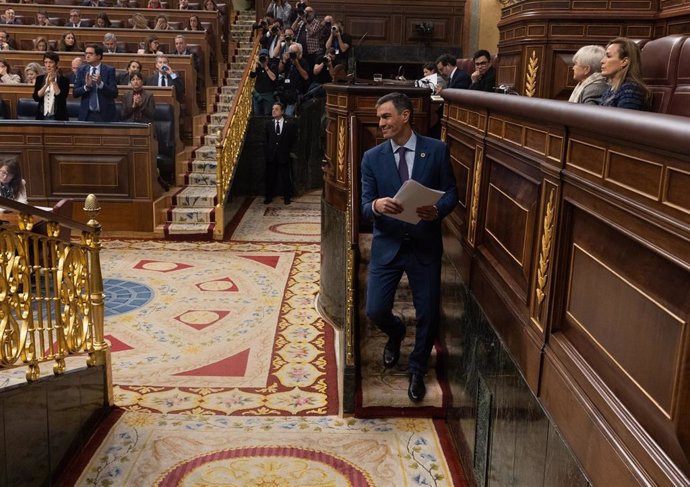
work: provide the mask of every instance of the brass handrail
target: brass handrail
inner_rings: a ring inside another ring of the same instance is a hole
[[[65,357],[72,355],[88,354],[87,366],[105,365],[110,378],[109,348],[104,339],[104,312],[103,285],[100,268],[100,225],[94,218],[100,209],[94,195],[89,195],[84,210],[94,215],[87,225],[83,225],[62,216],[1,198],[0,206],[18,211],[17,226],[0,226],[0,369],[8,369],[28,365],[26,379],[31,382],[40,378],[40,364],[54,360],[53,372],[56,376],[65,372]],[[59,235],[61,225],[82,231],[80,242],[64,240]],[[45,234],[35,232],[34,216],[46,220]]]
[[[252,96],[255,80],[249,76],[250,71],[259,47],[258,36],[254,42],[251,55],[245,68],[230,109],[229,114],[221,135],[216,141],[217,175],[217,203],[215,208],[216,224],[214,231],[214,239],[222,240],[224,232],[224,207],[227,195],[231,185],[244,140],[246,131],[252,110]]]

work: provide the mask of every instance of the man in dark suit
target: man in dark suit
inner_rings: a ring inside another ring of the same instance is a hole
[[[266,161],[265,184],[265,204],[270,204],[275,193],[276,180],[280,177],[285,204],[290,205],[292,194],[292,176],[291,157],[297,138],[297,127],[291,122],[287,121],[284,117],[285,105],[280,102],[274,102],[272,109],[272,119],[267,122],[265,128],[265,155]]]
[[[77,74],[79,70],[83,63],[83,59],[80,57],[76,57],[71,60],[71,68],[70,72],[66,73],[65,76],[68,79],[69,83],[73,85],[76,81]]]
[[[173,71],[169,65],[167,56],[159,55],[156,59],[156,72],[145,80],[145,86],[174,86],[175,90],[176,98],[180,103],[184,103],[185,88],[183,78]]]
[[[69,91],[69,81],[61,73],[58,68],[59,58],[58,54],[52,51],[44,52],[43,59],[46,72],[36,78],[34,86],[33,99],[38,102],[38,108],[36,116],[36,120],[49,120],[68,121],[68,116],[66,102]]]
[[[457,67],[457,59],[452,54],[443,54],[436,61],[438,73],[448,80],[446,88],[459,89],[466,89],[470,87],[471,83],[470,75]],[[442,87],[437,86],[436,91],[437,95],[442,89]]]
[[[4,14],[0,16],[0,23],[10,25],[22,25],[21,19],[16,17],[15,10],[11,8],[7,8],[4,13]]]
[[[82,99],[79,114],[79,121],[110,122],[117,122],[117,113],[115,103],[118,93],[115,68],[101,63],[103,52],[102,47],[97,45],[88,45],[85,49],[85,63],[78,71],[74,85],[73,96]]]
[[[109,33],[104,34],[103,47],[104,53],[124,53],[125,51],[124,49],[118,46],[117,42],[117,38],[115,34],[111,32],[107,32]]]
[[[489,52],[485,50],[479,50],[473,54],[473,59],[475,70],[471,75],[472,83],[468,89],[488,92],[495,92],[496,82],[496,70],[491,64],[491,56]]]
[[[442,255],[441,220],[452,211],[457,203],[457,192],[447,146],[440,141],[415,134],[411,127],[413,109],[410,99],[402,93],[391,93],[379,99],[376,105],[379,126],[386,141],[364,153],[361,165],[362,183],[361,210],[364,219],[374,220],[374,231],[368,277],[366,314],[389,338],[384,348],[383,363],[385,367],[393,367],[398,362],[401,343],[405,335],[405,327],[400,318],[392,314],[395,292],[403,273],[407,274],[413,297],[417,320],[415,345],[408,362],[409,381],[408,396],[413,402],[422,401],[426,392],[424,377],[428,361],[438,330],[439,323],[441,260]],[[422,220],[415,224],[407,223],[392,217],[402,212],[404,208],[394,197],[404,181],[411,178],[429,188],[445,192],[436,204],[416,208],[416,214]]]

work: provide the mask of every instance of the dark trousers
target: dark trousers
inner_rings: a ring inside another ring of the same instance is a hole
[[[396,337],[403,333],[399,319],[392,314],[396,290],[404,271],[407,275],[412,294],[416,315],[416,336],[414,348],[409,358],[408,372],[422,374],[426,372],[428,362],[438,331],[439,324],[441,259],[436,259],[429,265],[422,265],[413,251],[411,242],[407,241],[402,244],[399,252],[391,262],[385,265],[378,265],[372,262],[369,266],[367,289],[366,314],[372,322],[390,337]]]
[[[290,199],[292,196],[292,168],[290,162],[284,163],[280,163],[274,159],[275,160],[267,160],[266,164],[265,183],[265,195],[266,199],[271,199],[275,196],[277,183],[279,179],[284,199]]]
[[[106,122],[102,116],[103,115],[99,112],[89,111],[87,115],[86,121],[99,122]]]

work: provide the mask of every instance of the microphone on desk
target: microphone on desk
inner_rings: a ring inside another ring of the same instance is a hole
[[[348,75],[349,84],[355,84],[357,77],[356,73],[357,71],[357,67],[356,50],[362,43],[368,34],[368,30],[361,37],[353,46],[354,52],[355,55],[351,56],[350,59],[352,62],[351,71]]]

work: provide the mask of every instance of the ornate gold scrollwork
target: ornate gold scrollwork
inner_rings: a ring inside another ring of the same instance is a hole
[[[525,95],[529,97],[533,97],[536,92],[537,80],[537,75],[539,67],[539,61],[536,56],[536,52],[533,50],[527,66],[527,69],[525,85]]]
[[[345,181],[346,155],[347,156],[346,150],[347,146],[347,123],[345,119],[339,118],[338,121],[338,129],[337,152],[337,166],[338,164],[337,178],[338,182],[344,183]]]
[[[440,137],[443,142],[446,142],[447,131],[447,127],[445,126],[443,126],[441,130],[441,134]]]
[[[541,247],[539,257],[539,262],[537,272],[537,283],[535,292],[537,303],[537,314],[546,296],[546,286],[548,279],[548,275],[550,263],[550,255],[552,244],[554,225],[554,205],[555,189],[551,188],[545,211],[542,228]]]
[[[468,240],[471,245],[474,246],[476,237],[476,228],[478,216],[479,199],[481,186],[481,178],[483,162],[483,147],[479,146],[476,146],[475,155],[473,181],[472,198],[470,210],[470,219],[468,233]]]

